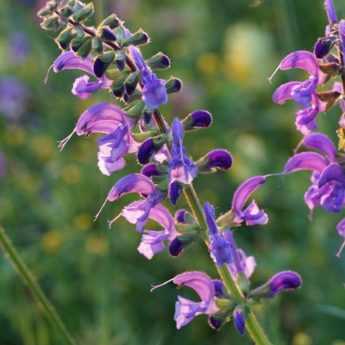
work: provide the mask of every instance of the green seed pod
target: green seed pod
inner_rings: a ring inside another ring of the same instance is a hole
[[[68,49],[69,45],[71,41],[75,36],[76,35],[72,28],[66,28],[65,30],[61,31],[61,33],[56,37],[55,41],[59,47],[60,49],[64,50]]]
[[[165,54],[161,52],[158,53],[146,60],[147,64],[153,69],[166,69],[170,67],[171,65],[171,63],[169,57]]]
[[[96,54],[97,55],[99,55],[103,53],[103,45],[102,40],[98,37],[94,37],[92,40],[92,52]]]
[[[108,26],[112,29],[113,29],[119,26],[121,23],[120,19],[115,15],[117,14],[112,14],[107,17],[101,22],[100,26]]]
[[[54,14],[50,16],[45,18],[40,25],[43,30],[51,31],[56,32],[60,30],[64,27],[63,23],[61,23],[58,16]]]
[[[91,38],[87,37],[86,37],[84,42],[83,43],[77,51],[77,55],[78,55],[83,58],[87,57],[90,54],[91,50]]]
[[[89,3],[82,8],[78,10],[73,14],[73,18],[76,22],[80,22],[85,20],[91,17],[94,13],[94,7],[93,3]]]
[[[148,43],[149,43],[150,39],[147,33],[140,29],[135,33],[128,39],[123,43],[123,46],[136,45],[142,45]]]

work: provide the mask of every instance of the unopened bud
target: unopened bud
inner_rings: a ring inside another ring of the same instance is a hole
[[[127,47],[131,45],[136,45],[134,46],[141,45],[148,43],[150,40],[149,36],[147,33],[140,29],[129,38],[123,43],[123,46]]]
[[[91,17],[94,13],[94,6],[92,2],[91,2],[87,4],[73,14],[73,18],[76,22],[80,22],[85,20]]]
[[[112,62],[113,62],[115,55],[113,51],[108,51],[104,53],[101,56],[97,57],[94,63],[94,71],[95,75],[99,78],[103,76],[105,72]]]
[[[146,63],[153,69],[166,69],[170,67],[171,65],[171,63],[169,57],[165,54],[161,52],[158,53],[146,60]]]
[[[103,26],[108,26],[112,29],[113,29],[119,26],[121,23],[120,19],[115,15],[117,14],[111,14],[102,21],[100,25]]]
[[[174,77],[171,77],[166,83],[166,89],[169,94],[179,92],[182,88],[183,85],[182,80]]]

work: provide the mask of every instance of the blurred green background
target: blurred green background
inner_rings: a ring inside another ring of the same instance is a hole
[[[137,253],[138,235],[133,228],[121,220],[108,230],[106,220],[112,218],[129,199],[108,206],[96,224],[93,218],[110,187],[125,171],[106,178],[97,170],[95,138],[73,138],[63,153],[58,152],[56,142],[70,132],[79,114],[91,104],[101,100],[112,100],[106,93],[96,95],[86,101],[81,101],[70,94],[73,80],[78,74],[73,72],[51,73],[48,84],[44,86],[43,79],[58,50],[46,33],[40,30],[35,12],[45,1],[25,0],[0,0],[0,220],[73,333],[83,345],[139,345],[251,344],[246,338],[240,338],[229,324],[217,333],[208,327],[205,317],[199,317],[181,331],[176,331],[173,319],[174,305],[177,293],[173,285],[150,292],[150,286],[168,279],[185,270],[204,270],[215,277],[215,272],[204,249],[195,245],[180,258],[172,259],[165,252],[149,262]],[[229,148],[234,156],[234,167],[229,173],[197,178],[196,185],[203,199],[215,203],[219,212],[225,212],[229,207],[234,188],[244,179],[252,175],[280,171],[299,139],[294,126],[294,105],[290,104],[280,107],[271,103],[271,93],[279,83],[287,80],[288,75],[280,72],[271,86],[266,80],[284,55],[295,49],[311,49],[316,38],[323,33],[325,21],[321,0],[149,0],[96,0],[97,7],[105,13],[116,11],[132,30],[142,27],[151,35],[153,43],[144,49],[145,55],[161,50],[169,54],[174,62],[171,73],[183,79],[186,87],[182,93],[171,97],[171,104],[164,112],[170,116],[183,116],[195,108],[207,108],[214,114],[215,122],[212,129],[191,134],[187,140],[192,157],[197,157],[214,147]],[[329,215],[319,209],[310,222],[302,196],[308,184],[308,174],[301,173],[284,178],[271,179],[256,197],[270,214],[271,221],[267,227],[241,230],[237,238],[240,245],[248,252],[256,256],[258,265],[253,280],[257,285],[279,270],[294,269],[304,276],[304,286],[297,293],[282,295],[256,311],[274,344],[313,345],[345,345],[345,304],[344,285],[345,259],[336,259],[335,253],[341,242],[334,228],[341,215]],[[0,345],[39,345],[62,344],[62,340],[48,324],[12,268],[2,256],[0,263]],[[322,114],[318,123],[334,138],[339,111],[335,109],[326,116]],[[345,16],[345,2],[335,0],[339,12]],[[133,159],[126,172],[138,169]]]

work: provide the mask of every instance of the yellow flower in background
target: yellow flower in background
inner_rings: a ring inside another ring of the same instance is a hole
[[[204,74],[210,76],[214,75],[219,69],[221,65],[221,63],[220,59],[216,54],[212,53],[205,53],[200,56],[197,61],[197,66],[200,71]]]
[[[301,332],[295,335],[292,342],[293,345],[310,345],[312,344],[312,340],[310,336],[305,333]]]
[[[86,251],[90,253],[90,254],[101,255],[105,255],[108,253],[109,247],[107,240],[103,237],[97,236],[93,236],[88,239],[87,239],[85,247],[86,247]]]
[[[63,179],[65,183],[70,184],[75,184],[79,183],[80,179],[80,170],[78,166],[79,165],[72,164],[70,164],[63,167],[61,174]]]
[[[62,235],[59,231],[53,230],[51,230],[43,235],[41,242],[42,248],[49,254],[56,254],[61,247],[63,240]]]
[[[35,154],[40,160],[45,161],[49,160],[56,151],[52,138],[46,135],[41,135],[37,136],[34,136],[31,141],[30,145],[32,150]]]
[[[267,88],[267,82],[265,82],[272,71],[273,49],[272,38],[270,34],[262,30],[258,27],[249,23],[240,23],[228,28],[226,35],[225,48],[225,73],[228,78],[245,86],[254,87],[263,87]]]
[[[80,214],[73,218],[73,228],[77,229],[75,230],[79,230],[83,231],[87,230],[91,227],[93,220],[92,222],[92,218],[89,214],[85,213],[84,214]]]
[[[18,146],[23,144],[26,139],[26,133],[23,128],[12,126],[6,130],[4,136],[6,144],[13,146]]]

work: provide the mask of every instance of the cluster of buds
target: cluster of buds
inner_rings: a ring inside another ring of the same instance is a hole
[[[299,108],[296,114],[296,127],[302,133],[303,137],[298,147],[298,151],[302,146],[312,151],[299,152],[289,159],[284,168],[284,173],[291,173],[303,170],[311,171],[311,184],[304,196],[306,205],[312,211],[319,206],[328,212],[335,213],[341,212],[345,207],[345,106],[344,94],[345,86],[345,20],[338,20],[333,0],[325,0],[324,3],[328,21],[325,31],[325,35],[316,41],[313,51],[296,51],[291,53],[283,59],[277,69],[285,70],[296,68],[304,70],[309,76],[305,81],[290,81],[280,86],[273,94],[273,101],[279,104],[285,103],[289,99],[298,104]],[[337,132],[339,139],[338,149],[327,135],[318,132],[316,120],[320,113],[329,111],[334,106],[338,106],[342,114],[339,120],[339,128]],[[337,254],[339,256],[345,245],[345,221],[343,218],[337,226],[338,233],[344,240],[343,244]]]
[[[190,287],[196,291],[202,301],[196,302],[179,296],[176,306],[175,319],[178,329],[187,324],[197,315],[208,314],[210,326],[217,329],[227,321],[234,320],[234,324],[242,335],[245,330],[247,316],[252,304],[258,302],[263,298],[272,298],[281,292],[297,289],[302,283],[301,277],[293,271],[283,271],[275,275],[265,284],[255,289],[250,289],[250,278],[256,266],[255,259],[236,246],[232,229],[236,227],[265,225],[268,221],[268,214],[260,208],[252,197],[271,175],[250,177],[238,186],[233,196],[230,210],[217,218],[213,206],[206,202],[203,207],[194,190],[193,181],[201,174],[217,173],[231,168],[234,159],[227,149],[215,149],[194,160],[188,153],[184,144],[184,134],[210,127],[213,121],[212,114],[206,110],[198,109],[182,118],[174,118],[169,124],[158,108],[168,102],[168,94],[180,91],[183,83],[174,76],[168,80],[160,79],[155,71],[170,67],[170,58],[163,53],[158,53],[148,59],[144,58],[140,47],[149,42],[149,36],[141,30],[131,33],[120,18],[112,14],[95,27],[91,25],[94,10],[91,3],[86,5],[79,1],[71,0],[58,2],[51,1],[38,13],[42,20],[42,28],[57,32],[56,43],[62,51],[51,67],[55,73],[67,70],[78,70],[87,73],[74,81],[72,93],[81,99],[90,98],[95,91],[103,90],[113,93],[116,103],[99,103],[91,106],[82,113],[71,133],[59,143],[62,150],[73,135],[86,136],[93,134],[102,134],[98,141],[98,166],[101,173],[108,176],[124,168],[126,155],[135,155],[141,167],[140,172],[130,174],[119,179],[110,190],[96,218],[107,203],[116,201],[129,193],[137,194],[139,199],[129,204],[113,219],[108,222],[110,226],[121,216],[134,225],[141,238],[137,251],[149,260],[165,249],[174,257],[181,255],[187,247],[196,241],[204,242],[218,270],[225,270],[240,292],[239,297],[234,295],[224,280],[212,280],[207,274],[200,272],[185,272],[170,280],[177,285]],[[173,217],[167,206],[167,202],[175,207],[183,193],[190,195],[189,202],[192,210],[178,209]],[[148,229],[148,221],[153,221],[158,229]]]

